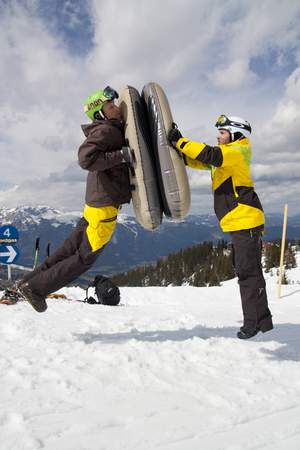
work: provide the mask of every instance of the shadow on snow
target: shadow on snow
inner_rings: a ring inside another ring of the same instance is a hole
[[[101,333],[95,334],[91,333],[75,334],[76,339],[83,341],[86,344],[92,344],[96,342],[100,342],[104,344],[120,344],[130,340],[149,342],[184,341],[197,338],[201,339],[222,338],[234,339],[235,342],[242,342],[248,346],[248,342],[261,344],[269,342],[275,342],[282,344],[279,348],[272,350],[265,348],[260,349],[274,360],[285,360],[300,361],[300,324],[291,324],[288,323],[275,325],[275,329],[270,332],[264,334],[260,333],[249,341],[239,341],[236,337],[237,327],[210,328],[199,325],[191,329],[166,330],[146,331],[141,331],[134,329],[128,332],[114,333]]]

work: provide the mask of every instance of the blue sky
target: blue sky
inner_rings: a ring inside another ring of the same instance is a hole
[[[79,210],[83,208],[86,173],[77,165],[77,150],[83,138],[79,124],[86,122],[82,109],[83,100],[91,92],[108,84],[118,89],[128,83],[140,90],[147,81],[158,81],[167,93],[174,118],[185,136],[213,144],[216,139],[215,119],[222,113],[243,116],[252,123],[253,160],[252,171],[258,193],[267,212],[282,211],[284,203],[289,202],[291,215],[299,213],[300,163],[299,141],[300,137],[300,1],[256,0],[252,1],[228,0],[224,2],[213,0],[168,0],[162,1],[130,0],[123,2],[115,0],[66,0],[8,0],[0,2],[0,56],[1,60],[0,151],[1,180],[0,187],[0,205],[13,207],[22,204],[47,204],[60,208]],[[192,213],[213,213],[209,174],[188,170],[192,193]]]
[[[65,1],[57,0],[42,0],[36,3],[36,8],[35,13],[43,22],[49,31],[51,33],[56,35],[61,45],[65,45],[70,53],[77,55],[77,57],[81,57],[85,55],[91,50],[93,43],[93,37],[94,29],[89,7],[90,2],[83,0],[74,1],[74,0]]]

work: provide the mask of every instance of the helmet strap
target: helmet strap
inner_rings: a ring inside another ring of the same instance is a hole
[[[101,111],[96,111],[94,114],[94,120],[104,120],[105,118],[105,117]]]
[[[235,133],[230,133],[231,138],[231,142],[233,142],[238,140],[244,137],[244,135],[240,132],[233,132]]]

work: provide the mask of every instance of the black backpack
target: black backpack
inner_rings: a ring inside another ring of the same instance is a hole
[[[100,304],[114,306],[118,305],[120,301],[120,292],[118,287],[108,278],[101,275],[95,277],[94,281],[86,290],[86,297],[85,301],[90,304]],[[88,289],[91,287],[95,287],[95,292],[97,297],[97,301],[94,297],[88,297]]]

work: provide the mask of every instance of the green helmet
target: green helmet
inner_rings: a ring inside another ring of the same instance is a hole
[[[96,112],[100,112],[107,101],[111,101],[118,98],[119,96],[117,92],[113,89],[110,87],[108,85],[105,89],[97,91],[90,95],[86,100],[84,106],[84,111],[91,120],[94,120]]]

